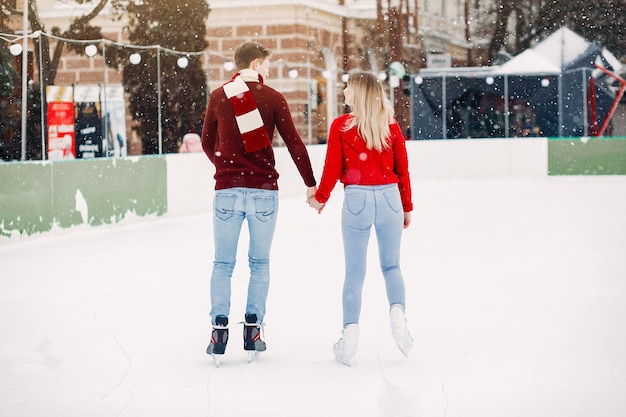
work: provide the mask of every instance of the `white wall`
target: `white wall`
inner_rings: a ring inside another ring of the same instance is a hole
[[[542,176],[547,175],[548,163],[548,142],[546,138],[530,138],[526,139],[497,139],[433,140],[411,141],[407,142],[407,146],[412,177],[416,179],[423,178],[442,179],[463,177]]]
[[[483,139],[406,141],[409,158],[409,165],[413,182],[425,179],[443,180],[452,178],[491,177],[542,177],[547,175],[548,163],[548,142],[546,138],[530,138],[526,139]],[[167,164],[168,216],[176,216],[211,211],[214,183],[214,167],[203,153],[195,154],[172,154],[166,156]],[[305,197],[305,186],[286,148],[275,148],[276,165],[280,175],[279,181],[280,195],[284,197]],[[321,178],[326,149],[326,145],[313,145],[308,147],[309,153],[317,180]]]

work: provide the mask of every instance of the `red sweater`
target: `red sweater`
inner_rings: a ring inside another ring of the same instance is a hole
[[[413,210],[408,162],[404,137],[398,124],[394,123],[390,125],[391,139],[391,146],[387,149],[380,152],[374,149],[368,151],[364,140],[360,137],[356,126],[347,131],[342,131],[350,114],[345,114],[335,119],[331,126],[327,144],[327,151],[323,173],[318,190],[315,196],[317,201],[321,203],[327,202],[337,182],[341,181],[344,185],[380,185],[398,183],[404,212],[409,212]]]
[[[222,86],[211,93],[204,121],[202,136],[202,146],[205,153],[215,166],[215,190],[238,187],[278,190],[278,173],[275,168],[275,160],[272,145],[251,153],[245,152],[242,138],[237,125],[232,105],[226,97]],[[306,148],[295,127],[286,101],[282,94],[260,82],[246,82],[256,103],[270,138],[272,138],[277,128],[306,186],[315,186],[316,182]]]

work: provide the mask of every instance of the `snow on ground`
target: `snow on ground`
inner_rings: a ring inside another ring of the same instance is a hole
[[[334,362],[330,347],[340,335],[343,257],[339,221],[342,192],[338,186],[322,216],[307,207],[303,197],[282,198],[272,258],[272,277],[265,334],[269,349],[249,365],[242,347],[240,326],[231,325],[231,338],[222,366],[218,369],[204,352],[209,339],[209,280],[212,258],[211,214],[128,222],[99,228],[64,231],[0,243],[0,417],[186,416],[273,417],[287,416],[553,417],[623,417],[626,413],[626,177],[552,177],[537,179],[414,180],[414,222],[404,235],[402,264],[407,286],[407,317],[416,343],[408,359],[403,357],[391,340],[382,279],[377,264],[375,240],[372,236],[361,323],[361,341],[354,368]],[[234,280],[231,324],[242,319],[247,271],[246,244],[242,243]]]

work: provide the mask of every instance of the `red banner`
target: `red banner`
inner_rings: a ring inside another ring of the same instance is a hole
[[[74,110],[74,106],[71,86],[47,86],[47,99],[48,103],[47,107],[48,119],[48,160],[72,159],[76,158],[75,143]]]

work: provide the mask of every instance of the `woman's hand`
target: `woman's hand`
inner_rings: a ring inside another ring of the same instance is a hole
[[[325,206],[325,203],[321,203],[316,200],[315,196],[312,196],[307,199],[307,204],[311,207],[318,211],[320,215]]]

